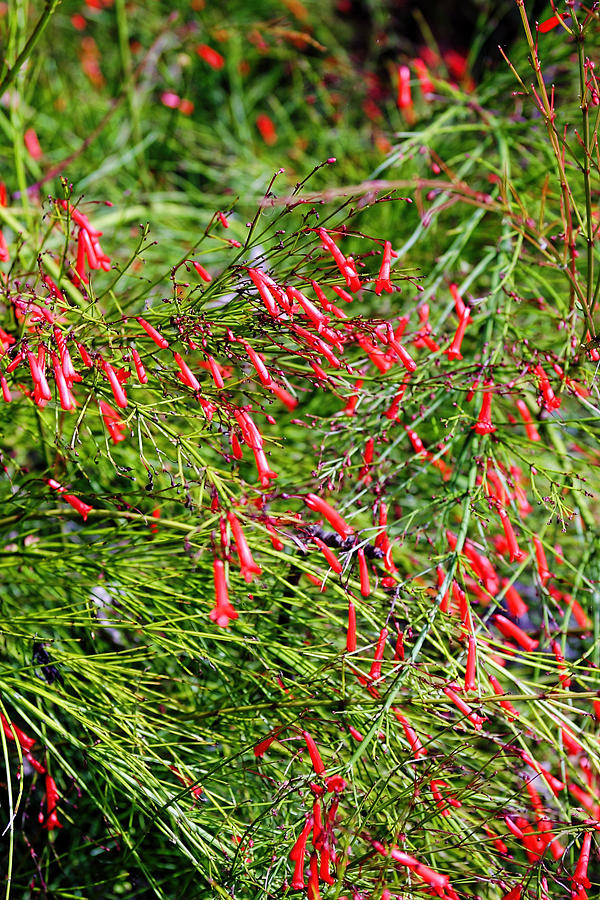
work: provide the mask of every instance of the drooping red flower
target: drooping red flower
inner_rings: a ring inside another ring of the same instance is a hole
[[[210,67],[216,70],[223,68],[225,61],[223,56],[213,48],[205,44],[198,44],[196,47],[196,52],[200,58],[204,60]]]
[[[58,820],[57,811],[57,806],[60,799],[55,781],[47,772],[45,776],[46,800],[46,816],[40,810],[39,817],[39,821],[42,825],[48,831],[64,827]]]
[[[277,134],[275,126],[270,116],[264,113],[260,113],[256,119],[256,126],[263,140],[267,145],[271,146],[277,143]]]
[[[37,161],[43,157],[43,153],[36,132],[33,128],[28,128],[24,134],[24,140],[25,146],[30,156]]]
[[[225,574],[224,563],[218,559],[213,559],[213,567],[215,591],[215,606],[209,614],[210,619],[215,622],[220,627],[224,627],[228,626],[230,620],[234,620],[238,618],[238,614],[229,601],[228,588]]]
[[[309,508],[323,516],[342,538],[347,538],[354,534],[354,530],[333,507],[322,498],[313,493],[308,493],[304,499],[306,504]]]
[[[496,426],[492,425],[491,418],[492,382],[486,382],[486,386],[487,390],[484,390],[482,403],[477,422],[471,427],[479,434],[485,435],[496,431]]]
[[[302,730],[302,735],[306,743],[307,747],[314,770],[317,775],[321,775],[325,772],[325,768],[315,742],[311,735],[306,730]]]
[[[262,574],[262,569],[254,560],[244,534],[241,524],[232,511],[227,512],[227,519],[230,525],[236,545],[236,549],[238,554],[242,576],[248,584],[256,577]]]
[[[118,413],[105,400],[99,400],[99,407],[105,426],[109,433],[114,444],[125,440],[124,432],[127,428],[126,424],[120,418]]]
[[[365,555],[365,551],[362,547],[357,550],[357,555],[359,567],[360,589],[362,596],[367,597],[371,594],[371,590],[368,567]]]

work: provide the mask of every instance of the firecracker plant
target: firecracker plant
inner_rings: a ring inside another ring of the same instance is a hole
[[[538,24],[519,0],[520,41],[499,53],[495,71],[476,87],[465,60],[445,60],[432,43],[391,70],[393,93],[370,117],[368,168],[333,154],[338,117],[297,183],[282,167],[250,198],[225,192],[161,237],[178,205],[164,196],[186,188],[164,175],[162,200],[148,186],[153,167],[140,165],[140,202],[81,189],[69,166],[85,167],[85,147],[60,167],[45,165],[39,135],[27,119],[27,73],[61,13],[57,3],[8,4],[4,26],[7,52],[0,81],[5,139],[15,143],[0,195],[0,563],[2,817],[5,897],[189,897],[491,900],[592,899],[600,887],[600,601],[597,301],[599,292],[597,4],[559,3]],[[140,109],[149,62],[132,60],[127,5],[99,1],[72,15],[114,21],[125,79],[111,115],[124,110],[141,159],[149,147],[145,114],[153,103],[186,119],[180,147],[194,135],[194,106],[167,61],[183,52],[165,27],[151,47],[173,79]],[[226,48],[185,26],[178,36],[214,77],[226,64]],[[272,162],[284,154],[276,105],[254,121]],[[308,9],[302,29],[271,22],[266,33],[317,47]],[[102,90],[100,58],[83,45],[83,72]]]

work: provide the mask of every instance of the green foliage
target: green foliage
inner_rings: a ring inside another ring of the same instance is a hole
[[[230,3],[225,26],[220,8],[187,3],[86,6],[83,42],[71,18],[80,8],[14,2],[1,21],[9,68],[46,10],[37,50],[15,76],[0,115],[9,204],[0,208],[8,259],[2,265],[1,369],[11,401],[0,403],[0,601],[3,829],[7,843],[6,897],[280,897],[294,890],[290,853],[310,816],[323,815],[324,833],[308,839],[304,877],[311,898],[309,856],[330,868],[320,887],[323,898],[424,896],[501,898],[520,883],[525,897],[586,896],[573,877],[585,835],[598,825],[600,599],[598,591],[596,274],[597,87],[591,70],[560,29],[539,36],[539,53],[529,33],[476,88],[432,61],[433,98],[413,83],[414,107],[401,110],[382,87],[379,116],[364,114],[373,97],[348,50],[351,24],[323,6]],[[68,379],[77,407],[67,410],[51,354],[65,362],[65,346],[81,379]],[[112,263],[96,269],[89,247],[79,259],[82,232],[101,242]],[[356,291],[320,228],[354,261],[362,287]],[[580,10],[572,28],[591,48],[597,21]],[[390,292],[377,284],[386,240],[393,245]],[[221,561],[232,609],[223,618],[214,560]],[[528,58],[556,81],[556,106],[541,74],[532,89]],[[470,312],[460,352],[448,353],[465,304]],[[165,91],[194,103],[189,115],[160,103]],[[45,154],[37,160],[25,150],[24,135],[33,126]],[[195,52],[201,43],[219,50],[225,62],[216,69]],[[335,575],[314,538],[319,536],[335,551],[343,571]],[[37,372],[44,354],[51,399],[43,403]],[[315,509],[312,494],[327,501],[348,526]],[[278,138],[264,141],[256,121],[268,114]],[[387,323],[417,366],[401,363]],[[55,825],[46,767],[59,789]],[[249,572],[238,522],[259,572]],[[589,879],[598,882],[593,837]],[[9,722],[37,740],[32,750]],[[309,750],[315,740],[326,773]],[[162,348],[140,316],[163,336]],[[356,647],[348,612],[357,615]],[[139,379],[134,349],[148,376]]]

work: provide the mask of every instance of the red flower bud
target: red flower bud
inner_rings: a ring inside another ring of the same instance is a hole
[[[137,317],[137,321],[157,345],[159,348],[164,349],[169,346],[169,342],[149,323],[141,317]]]

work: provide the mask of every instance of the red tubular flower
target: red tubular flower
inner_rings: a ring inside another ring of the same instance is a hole
[[[413,448],[416,453],[420,455],[424,455],[426,451],[422,441],[419,437],[415,431],[408,426],[406,426],[406,431]]]
[[[148,377],[146,373],[140,357],[138,352],[135,348],[131,348],[131,352],[138,379],[141,384],[146,384],[148,381]]]
[[[0,724],[1,722],[5,734],[8,740],[15,741],[15,736],[23,751],[27,754],[30,752],[35,743],[35,739],[29,737],[19,728],[8,720],[1,712],[0,714]]]
[[[331,549],[319,538],[313,535],[312,539],[322,552],[329,566],[338,574],[342,572],[342,566],[338,559]]]
[[[83,344],[77,342],[76,344],[84,365],[90,368],[94,366],[91,358],[87,350]]]
[[[501,854],[508,854],[508,848],[506,844],[484,823],[483,829],[487,835],[492,841],[497,851]]]
[[[289,411],[293,411],[298,404],[298,400],[282,386],[272,381],[269,388],[275,395],[286,407]]]
[[[470,320],[471,316],[470,309],[465,307],[450,347],[444,351],[450,361],[462,359],[461,347],[466,328]]]
[[[396,660],[404,661],[405,656],[404,649],[404,633],[400,630],[397,635],[394,655],[393,659]]]
[[[65,379],[64,373],[56,354],[52,352],[51,356],[56,385],[58,390],[60,400],[61,408],[66,411],[75,409],[76,403]]]
[[[364,549],[361,548],[357,550],[357,554],[359,566],[360,588],[362,596],[366,597],[370,595],[371,591],[367,561],[366,560]]]
[[[505,598],[510,614],[515,617],[518,618],[524,615],[528,612],[528,605],[524,602],[514,586],[510,583],[508,579],[504,578],[502,580],[502,586],[505,591]]]
[[[351,653],[355,651],[357,646],[356,627],[356,611],[354,603],[350,600],[349,601],[346,646],[347,652]]]
[[[46,799],[47,811],[45,816],[41,811],[39,815],[39,821],[48,831],[64,827],[58,820],[56,809],[59,799],[58,789],[54,780],[47,772],[45,776]]]
[[[411,748],[416,759],[427,755],[427,752],[416,732],[409,723],[407,719],[400,711],[397,707],[392,707],[392,711],[396,718],[402,726],[407,740]]]
[[[395,335],[389,333],[381,340],[385,343],[388,344],[400,360],[409,373],[415,372],[417,364],[395,336]]]
[[[383,413],[389,420],[397,420],[400,405],[409,382],[409,378],[405,377],[402,385],[395,396],[389,408]]]
[[[277,318],[281,314],[279,309],[274,296],[264,274],[258,270],[253,268],[247,268],[248,274],[256,287],[263,302],[268,312],[273,318]]]
[[[0,262],[8,262],[10,258],[8,247],[5,237],[1,229],[0,230]]]
[[[292,888],[297,890],[304,888],[304,863],[307,839],[313,826],[313,816],[308,816],[302,830],[290,852],[289,857],[295,864],[294,872],[291,884]]]
[[[103,359],[100,364],[109,382],[117,405],[121,408],[126,408],[128,403],[125,391],[116,373],[111,365],[105,361]]]
[[[528,407],[524,400],[517,398],[516,405],[525,425],[526,433],[529,440],[533,441],[537,441],[541,440],[538,430],[533,421]]]
[[[83,234],[84,236],[84,231],[80,229],[77,242],[77,256],[75,270],[76,274],[81,282],[85,285],[89,283],[89,278],[85,270],[86,256],[86,249]]]
[[[335,355],[327,344],[322,340],[297,324],[291,324],[290,329],[296,334],[310,347],[323,355],[334,368],[341,368],[341,362]]]
[[[236,543],[236,547],[240,563],[241,573],[245,581],[250,584],[254,577],[262,574],[262,570],[260,566],[255,563],[246,540],[241,524],[233,513],[230,510],[227,514],[227,519],[229,523]]]
[[[524,834],[516,823],[508,816],[504,816],[504,820],[506,824],[509,831],[519,840],[523,840]]]
[[[243,458],[243,454],[241,446],[238,437],[233,429],[230,433],[230,440],[233,454],[234,458],[239,460]]]
[[[583,747],[575,738],[571,730],[566,727],[562,727],[560,730],[564,747],[569,755],[577,755],[583,751]]]
[[[484,583],[486,589],[493,597],[497,594],[500,584],[496,571],[490,561],[484,556],[478,553],[471,541],[466,540],[463,551],[471,563],[474,571],[481,579]],[[457,538],[455,534],[449,530],[446,530],[446,535],[450,549],[455,550],[457,543]]]
[[[87,520],[88,513],[94,508],[73,495],[66,493],[66,489],[58,482],[54,479],[48,479],[47,482],[50,487],[58,492],[63,498],[69,504],[81,515],[84,520]]]
[[[331,852],[326,843],[321,850],[319,873],[320,879],[329,885],[335,884],[335,880],[330,874],[330,866]]]
[[[438,589],[441,589],[445,581],[446,575],[442,566],[437,566],[436,569]],[[444,613],[449,613],[449,590],[447,589],[440,603],[440,611]]]
[[[548,568],[546,556],[541,540],[535,535],[533,539],[536,557],[538,572],[542,585],[546,586],[547,582],[552,576]]]
[[[197,379],[187,364],[183,359],[179,353],[176,352],[172,355],[180,370],[180,380],[194,391],[200,391],[200,385]]]
[[[375,292],[378,297],[382,292],[393,293],[394,287],[390,279],[390,267],[392,252],[392,246],[390,241],[385,241],[381,265],[378,277],[375,286]]]
[[[12,399],[8,384],[4,375],[0,375],[0,385],[4,402],[10,403]]]
[[[33,128],[28,128],[24,134],[24,140],[25,146],[30,156],[35,160],[39,160],[42,158],[43,154],[36,132]]]
[[[571,683],[570,675],[566,674],[567,670],[563,653],[560,644],[555,640],[551,640],[551,647],[557,661],[557,666],[559,674],[559,680],[562,686],[566,688],[570,687]]]
[[[258,744],[254,748],[254,756],[260,759],[270,747],[272,743],[276,740],[283,729],[282,727],[276,729]]]
[[[411,75],[409,67],[401,64],[398,69],[397,100],[398,108],[402,111],[411,112],[413,108],[413,103],[411,95],[410,79]]]
[[[433,780],[430,783],[431,791],[437,806],[443,816],[447,817],[450,815],[450,811],[447,807],[447,802],[443,796],[438,786],[440,784],[445,784],[445,782]]]
[[[216,601],[215,608],[210,612],[209,616],[211,620],[221,627],[226,627],[230,620],[234,620],[238,617],[238,613],[231,605],[229,601],[228,590],[225,574],[224,563],[220,560],[214,559],[213,566]]]
[[[555,795],[564,789],[565,785],[563,782],[556,778],[549,772],[542,768],[536,760],[523,750],[519,750],[518,752],[523,762],[539,774],[544,778]]]
[[[80,244],[82,248],[82,253],[87,259],[89,268],[93,270],[97,270],[101,268],[100,261],[96,253],[96,248],[87,230],[81,229],[79,233],[78,244],[78,260],[80,255],[79,246]]]
[[[434,893],[441,898],[446,898],[448,893],[449,883],[449,877],[441,874],[420,862],[408,854],[404,853],[396,848],[391,848],[389,853],[390,857],[400,864],[404,865],[412,870],[424,881],[433,888]]]
[[[354,530],[333,507],[323,499],[313,493],[308,493],[304,499],[307,506],[312,510],[323,516],[340,536],[345,539],[354,534]]]
[[[153,520],[149,524],[149,528],[152,534],[155,535],[159,533],[159,528],[158,521],[161,517],[161,510],[157,507],[152,511],[151,515]]]
[[[282,551],[284,548],[284,544],[280,539],[274,526],[270,521],[266,521],[266,528],[269,534],[273,548],[278,551]]]
[[[310,734],[306,731],[302,729],[302,735],[306,743],[307,747],[314,770],[317,775],[321,775],[326,771],[315,742]]]
[[[243,409],[238,408],[234,410],[234,416],[241,430],[245,443],[252,449],[262,449],[263,445],[262,435],[250,415]]]
[[[198,56],[212,68],[216,70],[223,68],[225,61],[223,56],[213,48],[205,44],[198,44],[195,49]]]
[[[539,645],[539,641],[529,637],[521,628],[504,616],[500,614],[496,614],[493,618],[494,624],[505,637],[516,641],[524,650],[531,652]]]
[[[518,546],[512,525],[505,509],[497,502],[495,505],[502,522],[503,528],[509,551],[509,560],[511,563],[515,561],[521,561],[526,555]]]
[[[184,786],[191,789],[191,792],[194,797],[199,798],[203,793],[203,788],[199,785],[195,785],[193,780],[190,778],[181,774],[177,767],[169,765],[169,769],[173,772],[178,781]]]
[[[476,654],[477,650],[475,636],[469,633],[468,642],[468,648],[464,687],[466,691],[472,690],[476,690]]]
[[[39,364],[35,355],[31,351],[27,351],[27,356],[33,381],[40,394],[43,399],[48,401],[52,399],[52,395],[49,388],[43,369]]]
[[[359,290],[361,285],[360,280],[352,263],[344,256],[328,233],[324,228],[318,228],[317,231],[324,247],[330,252],[347,284],[351,291],[355,292]]]
[[[507,893],[503,896],[502,900],[520,900],[521,896],[522,896],[523,886],[522,884],[518,884]]]
[[[199,262],[193,261],[194,268],[201,279],[208,283],[212,282],[212,277],[207,271]]]
[[[59,352],[62,368],[67,385],[71,387],[73,382],[78,382],[83,379],[75,370],[66,343],[65,337],[59,328],[55,327],[53,331],[54,336]]]
[[[307,889],[307,896],[308,900],[320,900],[319,879],[318,856],[316,852],[313,852],[310,857],[309,864],[310,872]]]
[[[271,384],[271,377],[263,361],[259,355],[250,345],[247,341],[241,339],[240,342],[244,347],[258,375],[259,379],[263,385],[268,386]]]
[[[306,315],[313,323],[318,330],[329,323],[330,318],[319,310],[302,292],[292,286],[286,288],[286,293],[291,303],[297,302],[301,307]]]
[[[277,141],[277,134],[275,126],[271,118],[266,113],[260,113],[256,119],[256,126],[264,142],[268,145],[274,145]]]
[[[561,24],[561,20],[565,20],[569,17],[569,13],[565,12],[561,17],[557,14],[545,20],[537,26],[540,33],[546,33],[553,29]]]
[[[492,394],[491,390],[492,382],[487,382],[486,386],[489,390],[484,390],[482,404],[478,418],[477,423],[472,427],[477,433],[482,435],[492,433],[498,429],[492,424],[490,415]]]
[[[165,349],[169,346],[169,342],[149,323],[141,317],[136,317],[138,322],[146,332],[151,339],[156,343],[159,348]]]
[[[369,674],[369,679],[376,680],[381,677],[381,673],[382,661],[387,639],[389,633],[387,628],[382,628],[380,633],[376,647],[373,660]]]
[[[584,629],[590,629],[592,624],[588,616],[581,606],[578,601],[573,598],[570,594],[561,592],[551,585],[549,588],[550,595],[559,602],[564,601],[573,617],[579,626]]]
[[[393,364],[393,360],[377,348],[374,344],[366,335],[356,332],[354,336],[357,342],[365,352],[373,364],[384,374],[390,369]]]
[[[126,429],[126,425],[120,418],[118,414],[108,403],[103,400],[99,400],[99,407],[105,426],[109,432],[112,440],[115,444],[126,439],[122,433]]]
[[[253,455],[254,455],[260,482],[262,488],[268,488],[271,479],[274,479],[278,477],[276,473],[270,469],[266,456],[263,449],[253,448]]]
[[[480,731],[482,728],[482,724],[486,720],[473,712],[472,708],[449,687],[442,688],[444,693],[466,717],[472,724],[476,731]]]
[[[430,78],[428,69],[426,64],[419,56],[411,62],[414,68],[419,82],[419,86],[424,98],[427,102],[431,101],[434,90],[434,86]]]
[[[432,352],[438,352],[441,348],[431,336],[431,327],[428,323],[424,328],[419,331],[413,342],[416,347],[422,347],[424,346]]]
[[[465,304],[458,292],[458,286],[454,283],[449,284],[449,290],[452,297],[454,301],[456,313],[459,319],[462,319],[465,312],[468,308]]]
[[[561,404],[561,400],[555,396],[547,376],[542,366],[538,364],[533,370],[539,379],[539,387],[542,394],[544,407],[549,411],[559,408]]]
[[[587,831],[584,835],[579,857],[572,880],[571,896],[572,900],[584,900],[588,897],[584,889],[591,887],[591,883],[587,876],[588,869],[592,835],[591,831]]]

